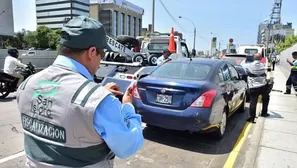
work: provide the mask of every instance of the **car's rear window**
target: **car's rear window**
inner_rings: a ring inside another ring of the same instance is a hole
[[[240,65],[241,64],[243,60],[245,60],[246,57],[225,57],[224,60],[225,60],[232,64],[233,65]]]
[[[245,49],[244,53],[245,52],[247,54],[252,55],[258,53],[258,49]]]
[[[212,67],[210,65],[198,63],[188,63],[172,62],[168,62],[159,67],[154,71],[152,72],[151,76],[165,78],[181,79],[190,80],[205,80],[209,73]]]

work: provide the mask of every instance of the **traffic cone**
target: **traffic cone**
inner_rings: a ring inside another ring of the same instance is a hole
[[[176,53],[175,43],[174,36],[174,29],[172,26],[171,31],[169,42],[168,50],[172,53]]]

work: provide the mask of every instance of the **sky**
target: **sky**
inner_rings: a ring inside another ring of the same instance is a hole
[[[209,50],[211,38],[215,35],[222,44],[220,48],[225,48],[229,38],[233,38],[235,44],[256,44],[258,25],[266,19],[270,15],[274,0],[160,0],[156,0],[155,9],[155,30],[161,32],[170,32],[171,26],[177,31],[182,32],[187,43],[189,49],[193,49],[193,33],[194,27],[190,21],[182,19],[179,19],[179,16],[192,20],[197,30],[196,45],[195,44],[196,50]],[[27,30],[36,30],[35,0],[13,0],[14,8],[14,22],[15,31],[21,30],[23,28]],[[295,29],[297,29],[297,13],[295,8],[297,5],[297,0],[284,0],[282,8],[282,23],[292,22]],[[145,27],[152,22],[152,0],[127,0],[145,9],[145,12],[143,18],[143,27]],[[173,20],[160,3],[162,1],[174,19]]]

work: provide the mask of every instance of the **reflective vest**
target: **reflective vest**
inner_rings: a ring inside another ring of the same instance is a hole
[[[22,126],[24,131],[24,141],[25,151],[28,161],[26,163],[32,167],[102,167],[102,163],[113,159],[114,155],[102,139],[95,130],[93,124],[94,113],[97,106],[110,92],[103,87],[87,79],[80,74],[62,66],[53,65],[30,77],[20,85],[17,94],[18,107],[21,113]]]

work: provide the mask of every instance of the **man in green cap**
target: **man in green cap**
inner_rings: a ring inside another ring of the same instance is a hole
[[[114,83],[109,83],[105,86],[101,86],[93,81],[93,77],[99,67],[101,59],[104,55],[104,49],[110,49],[106,41],[106,31],[101,23],[91,18],[83,16],[79,16],[72,19],[62,28],[59,55],[51,66],[32,76],[22,83],[18,90],[17,97],[18,107],[21,113],[21,117],[24,134],[24,144],[28,167],[68,167],[109,168],[113,167],[113,161],[115,155],[121,158],[125,158],[130,156],[137,152],[143,145],[144,141],[141,124],[141,119],[140,115],[136,114],[132,102],[131,88],[127,89],[126,93],[119,92],[119,86]],[[122,103],[114,96],[123,94]]]

